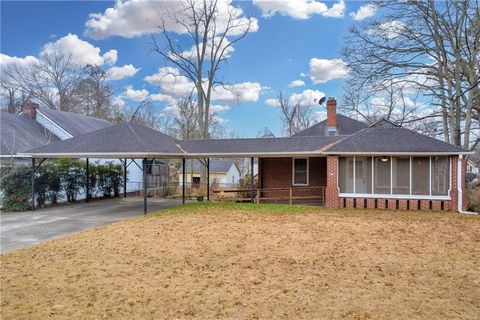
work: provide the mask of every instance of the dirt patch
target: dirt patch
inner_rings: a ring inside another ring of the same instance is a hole
[[[164,214],[117,223],[1,256],[1,319],[86,318],[98,319],[219,318],[252,319],[257,318],[438,319],[478,319],[480,312],[480,219],[448,213],[392,213],[368,211],[330,211],[300,208],[298,213],[272,213],[270,209],[252,210],[236,206],[195,206],[179,210],[171,210]]]

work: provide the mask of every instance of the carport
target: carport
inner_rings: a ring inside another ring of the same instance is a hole
[[[182,146],[179,140],[139,124],[127,123],[109,127],[80,136],[75,137],[30,150],[26,155],[31,157],[31,178],[32,210],[35,210],[35,173],[38,168],[47,159],[86,159],[86,201],[88,201],[89,165],[89,159],[119,159],[123,167],[124,180],[123,191],[126,198],[127,168],[132,165],[138,166],[143,171],[143,204],[144,214],[148,212],[147,187],[147,171],[155,159],[172,160],[182,160],[183,181],[185,181],[185,169],[186,159],[201,159],[206,168],[207,202],[210,195],[210,176],[209,172],[210,162],[207,154],[200,152],[193,154],[187,152]],[[182,203],[185,203],[186,184],[182,183]],[[253,201],[253,178],[251,184],[252,203]],[[253,173],[253,157],[251,157],[251,167]],[[194,145],[195,141],[190,141],[189,145]]]

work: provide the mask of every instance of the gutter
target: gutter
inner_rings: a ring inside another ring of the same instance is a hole
[[[462,186],[464,182],[462,178],[462,168],[463,156],[461,153],[457,162],[457,205],[459,213],[470,215],[478,215],[478,213],[469,211],[464,211],[463,208],[463,190]]]

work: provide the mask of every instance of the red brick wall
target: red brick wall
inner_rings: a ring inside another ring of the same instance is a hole
[[[310,189],[292,185],[293,163],[293,158],[260,158],[259,164],[260,180],[260,189],[285,188],[292,189],[293,197],[312,197],[321,196],[322,189]],[[306,187],[326,187],[326,170],[327,162],[325,157],[309,157],[309,185]],[[261,197],[271,198],[289,198],[289,190],[274,190],[261,192]],[[303,203],[313,202],[314,203],[320,201],[317,199],[304,199]],[[270,202],[288,202],[288,199],[282,200],[267,201]]]
[[[338,156],[327,156],[327,183],[326,192],[325,207],[330,208],[338,208],[342,205],[339,196],[337,176],[338,176]]]

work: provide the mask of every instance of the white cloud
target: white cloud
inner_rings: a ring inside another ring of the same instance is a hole
[[[140,101],[144,100],[148,97],[149,93],[146,89],[136,90],[130,85],[131,86],[127,86],[121,96],[123,97],[121,98],[125,98],[136,101]]]
[[[316,90],[307,89],[302,92],[292,94],[287,100],[290,105],[294,105],[299,104],[303,106],[309,106],[318,105],[318,100],[326,95],[322,91]],[[277,107],[281,106],[277,98],[271,98],[265,100],[265,104]]]
[[[9,68],[15,66],[22,67],[26,67],[30,65],[34,64],[39,61],[36,57],[32,56],[28,56],[21,58],[22,57],[10,56],[6,55],[2,53],[0,53],[0,67],[3,71],[5,68]]]
[[[378,25],[376,27],[373,31],[374,32],[385,39],[392,40],[403,34],[408,28],[406,24],[404,22],[397,20],[393,20],[391,21],[385,22]]]
[[[117,61],[117,50],[111,50],[102,55],[100,53],[100,48],[94,46],[88,42],[80,39],[76,34],[69,34],[53,42],[45,44],[41,52],[41,56],[44,55],[51,54],[54,52],[59,52],[71,57],[72,63],[77,66],[82,67],[88,64],[96,65],[113,64]]]
[[[185,10],[185,2],[181,1],[162,1],[140,0],[117,0],[114,6],[106,9],[103,13],[92,13],[85,25],[87,35],[95,39],[101,39],[115,35],[130,38],[158,31],[158,27],[163,19],[167,30],[181,34],[186,31],[182,26],[171,19],[170,16],[174,15],[179,19],[184,21],[188,24],[191,20],[189,16],[190,10]],[[239,27],[231,30],[230,35],[241,34],[245,29],[249,20],[244,15],[241,9],[231,5],[231,0],[220,0],[217,2],[218,12],[216,30],[220,30],[225,27],[229,13],[233,14]],[[250,19],[251,23],[251,32],[258,31],[258,23],[256,19]],[[202,2],[195,2],[200,5]]]
[[[211,105],[210,108],[211,111],[215,113],[221,112],[223,111],[227,111],[231,108],[230,107],[229,105]]]
[[[325,96],[325,94],[319,90],[315,90],[307,89],[300,93],[292,94],[289,98],[288,100],[289,104],[294,105],[299,104],[303,106],[308,106],[315,105],[319,102],[315,102],[315,100],[319,100],[321,98]]]
[[[344,78],[348,76],[348,71],[346,63],[340,59],[324,59],[312,58],[309,65],[310,69],[307,75],[310,77],[311,81],[315,84],[324,83],[328,81],[333,79]]]
[[[180,73],[179,69],[172,67],[161,67],[158,72],[144,78],[144,80],[153,85],[159,86],[162,94],[177,98],[189,96],[196,93],[194,83]],[[211,101],[228,104],[252,101],[258,101],[259,95],[262,89],[261,85],[259,83],[247,82],[225,86],[217,85],[212,90],[212,96]]]
[[[107,71],[108,77],[111,80],[118,80],[135,75],[140,69],[141,68],[136,68],[131,64],[127,65],[122,66],[124,67],[118,67],[116,66],[112,67]]]
[[[223,57],[228,58],[230,57],[234,50],[233,46],[227,46],[231,43],[225,38],[222,39],[218,37],[212,40],[212,39],[207,42],[206,51],[207,53],[205,58],[208,60],[210,59],[208,52],[212,52],[212,46],[214,51],[218,50],[220,51],[224,50]],[[197,54],[197,50],[196,46],[192,46],[192,48],[181,53],[181,57],[191,60],[196,58]],[[203,43],[201,43],[198,50],[201,52],[203,49]],[[174,56],[170,53],[170,57],[175,60],[179,58]]]
[[[231,85],[224,87],[220,85],[213,88],[212,93],[212,100],[217,102],[230,104],[234,103],[247,102],[253,102],[258,101],[260,92],[262,88],[259,83],[245,82]]]
[[[114,65],[117,61],[118,57],[118,53],[117,50],[108,50],[103,56],[104,62],[107,64]]]
[[[144,80],[153,85],[159,86],[163,94],[166,94],[175,97],[184,97],[188,96],[192,94],[194,88],[194,84],[186,77],[180,74],[180,72],[177,68],[169,67],[161,67],[158,72],[144,78]]]
[[[354,20],[359,21],[363,20],[370,17],[374,16],[375,13],[377,9],[377,5],[371,3],[362,6],[356,11],[358,12],[351,12],[350,15]]]
[[[168,105],[174,105],[177,101],[177,99],[171,96],[166,94],[159,93],[157,94],[151,94],[149,98],[154,101],[157,101],[166,103],[168,107]]]
[[[300,87],[305,86],[305,82],[302,80],[294,80],[287,86],[291,88],[296,87]]]
[[[313,0],[285,0],[281,1],[275,0],[254,0],[253,2],[262,12],[264,17],[270,17],[278,13],[282,15],[290,16],[296,19],[308,19],[315,14],[327,17],[339,18],[343,17],[346,5],[344,0],[340,0],[329,8],[325,3]]]
[[[278,107],[279,105],[280,107],[280,104],[278,100],[279,99],[274,98],[270,98],[265,100],[265,104],[272,106]]]

